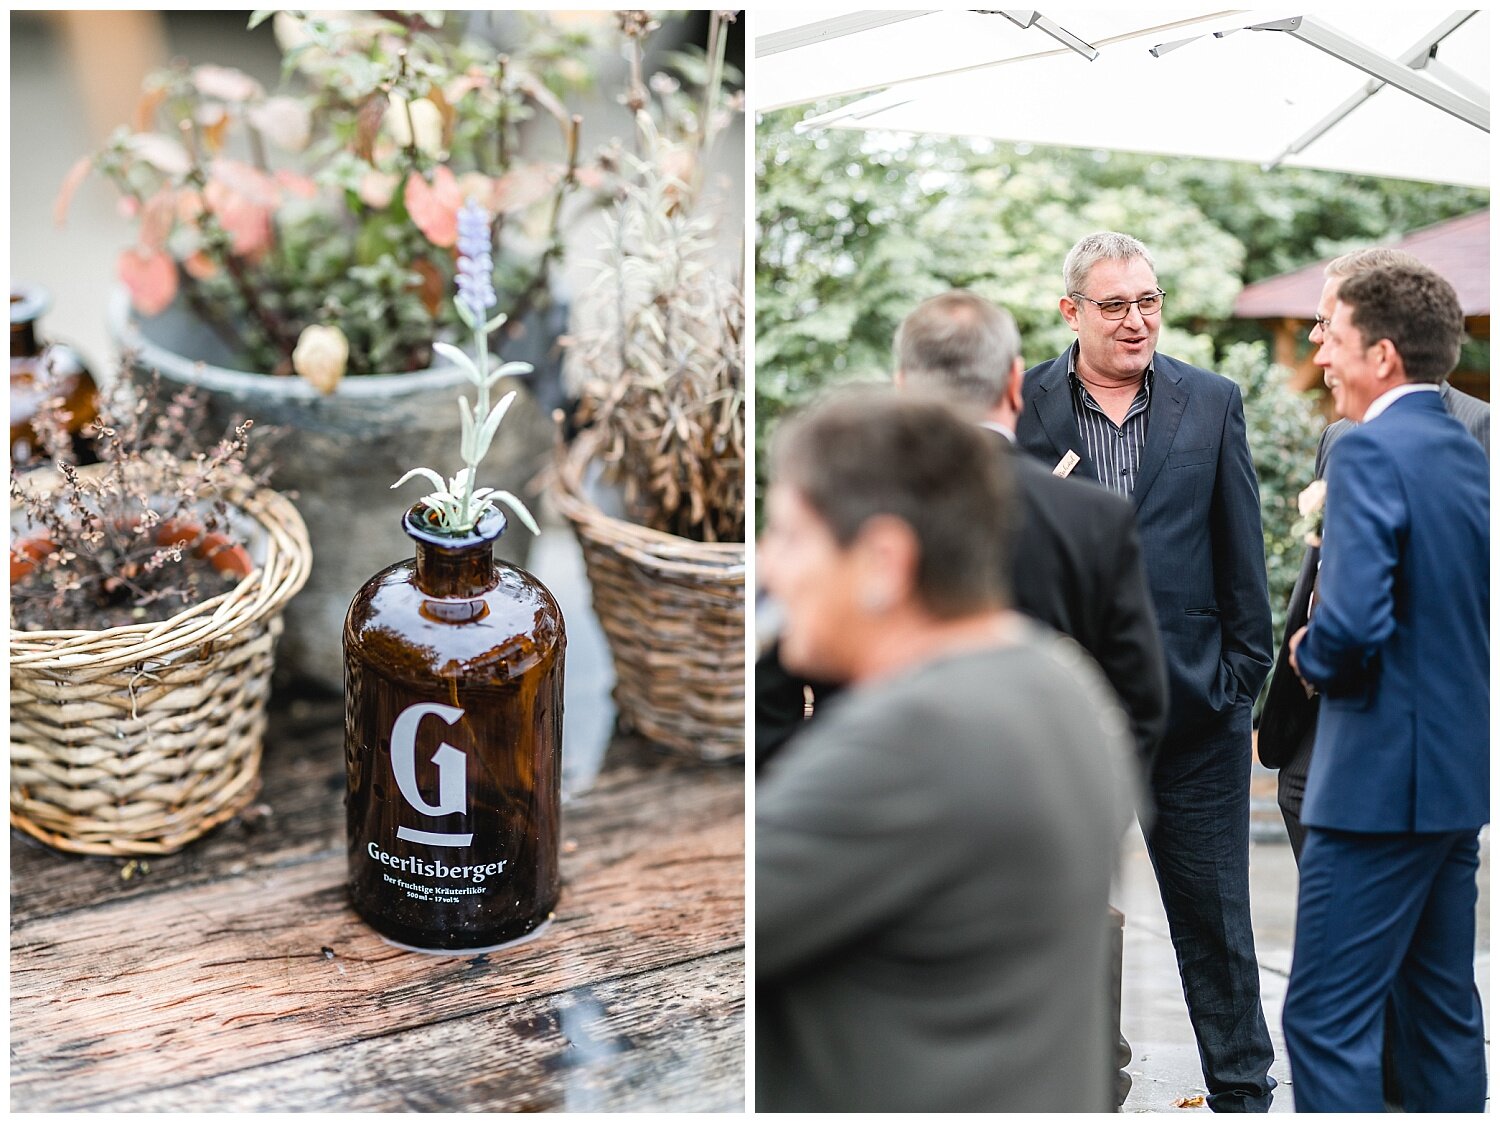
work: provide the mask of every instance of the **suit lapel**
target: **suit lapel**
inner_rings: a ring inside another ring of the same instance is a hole
[[[1161,469],[1173,442],[1184,412],[1189,393],[1180,373],[1170,359],[1158,354],[1155,358],[1155,381],[1149,413],[1147,434],[1133,494],[1133,501],[1137,511]]]
[[[1059,460],[1072,450],[1082,461],[1073,474],[1084,472],[1088,477],[1098,482],[1098,472],[1079,433],[1068,380],[1068,352],[1041,373],[1038,383],[1038,391],[1032,399],[1030,405],[1052,445],[1054,456]]]

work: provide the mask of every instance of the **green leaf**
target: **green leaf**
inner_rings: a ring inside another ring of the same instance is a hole
[[[483,453],[475,454],[475,437],[474,412],[469,405],[466,396],[460,395],[459,399],[462,433],[460,455],[468,464],[477,464]]]
[[[502,490],[496,490],[493,495],[511,507],[527,528],[535,535],[540,535],[540,529],[527,507],[521,500],[508,491]]]
[[[501,422],[517,395],[517,391],[512,390],[504,396],[490,412],[478,434],[476,455],[472,459],[477,464],[486,455]]]
[[[440,492],[446,487],[445,482],[439,474],[431,469],[421,467],[412,469],[405,474],[395,483],[391,485],[391,490],[398,488],[415,476],[421,476],[432,482],[433,486]]]
[[[441,341],[435,341],[432,345],[433,350],[454,365],[467,372],[473,381],[478,382],[481,376],[478,368],[473,359],[462,349],[452,344]]]
[[[277,10],[253,10],[250,16],[246,28],[252,30],[269,19],[275,16]]]
[[[508,362],[502,364],[491,371],[485,380],[487,388],[492,387],[501,380],[507,377],[524,375],[532,372],[534,368],[532,364],[523,362]]]

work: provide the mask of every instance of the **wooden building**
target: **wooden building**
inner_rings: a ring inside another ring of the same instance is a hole
[[[1331,258],[1245,287],[1235,302],[1234,316],[1262,322],[1273,336],[1273,360],[1295,372],[1291,384],[1298,390],[1320,389],[1327,400],[1320,371],[1312,362],[1314,350],[1307,341],[1324,281],[1324,267]],[[1490,213],[1485,209],[1413,232],[1394,244],[1440,273],[1454,285],[1466,318],[1466,329],[1471,339],[1488,341],[1490,333],[1489,279]],[[1489,369],[1466,369],[1463,359],[1450,380],[1455,387],[1488,401],[1490,397]]]

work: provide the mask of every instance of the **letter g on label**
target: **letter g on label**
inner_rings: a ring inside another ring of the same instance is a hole
[[[410,806],[424,815],[435,816],[466,812],[466,754],[446,742],[441,743],[432,760],[439,772],[438,803],[428,803],[418,786],[416,771],[416,735],[421,721],[427,716],[435,716],[451,726],[464,715],[462,708],[430,702],[415,704],[405,709],[396,720],[392,728],[392,767],[398,788]]]

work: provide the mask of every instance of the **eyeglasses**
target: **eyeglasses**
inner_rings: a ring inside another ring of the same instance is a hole
[[[1153,314],[1161,310],[1166,293],[1160,289],[1157,292],[1134,300],[1115,300],[1099,301],[1076,292],[1069,295],[1095,304],[1099,309],[1101,316],[1107,320],[1123,320],[1128,314],[1131,305],[1136,305],[1143,316]]]
[[[1315,315],[1313,326],[1310,330],[1310,334],[1313,332],[1325,332],[1331,323],[1331,318]]]

